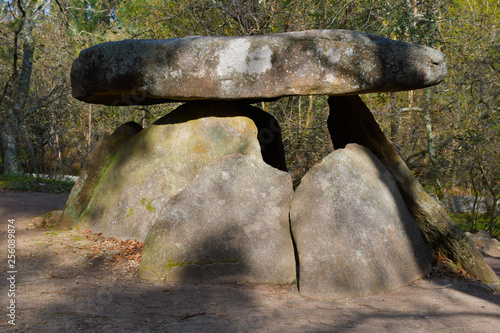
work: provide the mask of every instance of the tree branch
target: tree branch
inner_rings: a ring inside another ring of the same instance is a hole
[[[48,0],[45,4],[44,6],[37,10],[35,12],[29,19],[29,21],[33,20],[35,18],[42,12],[46,9],[48,5],[50,5],[51,0]]]
[[[20,123],[24,122],[24,121],[27,117],[35,112],[40,109],[49,105],[58,99],[62,97],[65,93],[64,94],[65,87],[61,86],[55,86],[49,94],[37,100],[36,104],[33,106],[20,117]]]
[[[22,5],[21,0],[18,0],[17,2],[19,10],[21,11],[23,17],[26,17],[26,13]]]

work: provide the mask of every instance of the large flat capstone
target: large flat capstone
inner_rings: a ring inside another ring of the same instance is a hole
[[[313,30],[309,31],[237,37],[191,37],[162,40],[128,40],[98,44],[82,51],[73,64],[71,74],[73,96],[85,102],[112,105],[154,104],[175,101],[216,99],[221,100],[234,100],[241,99],[262,100],[297,95],[344,95],[417,89],[436,84],[442,81],[446,74],[446,63],[444,55],[439,51],[420,45],[392,40],[369,34],[343,30]]]

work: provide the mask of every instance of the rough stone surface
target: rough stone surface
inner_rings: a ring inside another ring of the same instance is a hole
[[[500,243],[497,239],[493,238],[486,243],[483,249],[483,250],[487,255],[495,257],[500,257]]]
[[[187,187],[168,202],[165,209],[149,232],[145,241],[141,263],[140,274],[142,278],[150,280],[162,280],[178,282],[239,283],[245,282],[266,283],[292,283],[296,278],[294,251],[290,231],[288,214],[293,191],[290,175],[271,167],[256,157],[234,154],[222,158],[205,167]]]
[[[460,213],[469,213],[473,212],[482,213],[486,213],[488,210],[488,202],[487,198],[483,197],[467,196],[451,196],[448,203],[449,207],[453,212]],[[497,203],[496,211],[500,213],[500,199]]]
[[[488,242],[492,239],[491,235],[487,232],[483,230],[471,235],[470,238],[476,247],[483,249]]]
[[[299,259],[299,287],[302,295],[322,300],[369,295],[397,288],[423,276],[431,268],[432,250],[426,242],[417,224],[404,204],[394,180],[378,159],[367,149],[358,145],[349,145],[344,149],[335,151],[308,172],[297,189],[291,205],[291,225]]]
[[[182,100],[219,99],[227,100],[246,99],[259,100],[286,96],[319,94],[338,95],[417,89],[436,84],[442,81],[446,74],[445,56],[439,51],[420,45],[395,41],[377,36],[353,31],[341,30],[313,30],[278,34],[235,37],[191,37],[162,40],[129,40],[103,43],[83,50],[73,64],[71,74],[73,96],[86,102],[113,105],[151,104]]]
[[[207,164],[229,154],[238,153],[262,158],[260,145],[257,139],[258,130],[252,119],[239,115],[237,105],[229,103],[224,105],[225,109],[211,108],[209,103],[198,105],[208,117],[198,118],[195,111],[190,117],[185,114],[181,122],[161,120],[140,132],[122,146],[97,184],[87,207],[81,215],[76,225],[77,227],[103,233],[103,235],[125,239],[135,239],[143,241],[150,227],[162,211],[167,201],[191,182],[199,171]],[[174,110],[165,119],[175,119],[178,110]]]
[[[73,187],[70,195],[63,212],[60,222],[60,227],[71,227],[77,222],[81,214],[87,206],[92,196],[93,192],[101,177],[113,159],[120,147],[127,141],[142,130],[141,126],[134,122],[128,122],[118,127],[110,136],[106,137],[99,141],[87,158],[83,166],[78,179]]]
[[[330,114],[327,122],[333,144],[336,149],[345,147],[348,143],[357,143],[370,149],[390,172],[397,185],[408,208],[433,248],[437,251],[451,259],[473,276],[486,283],[500,285],[500,281],[496,274],[487,264],[481,254],[456,223],[449,217],[444,209],[438,202],[428,195],[402,159],[392,144],[383,133],[370,111],[359,96],[331,96],[328,100],[330,107]]]
[[[173,112],[155,122],[158,125],[174,124],[204,117],[227,117],[242,116],[250,118],[255,124],[258,130],[257,138],[260,144],[262,157],[264,161],[270,165],[283,171],[287,171],[285,155],[280,126],[276,118],[267,112],[241,101],[191,101],[180,106]]]

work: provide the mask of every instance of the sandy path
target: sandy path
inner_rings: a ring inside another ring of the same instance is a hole
[[[3,276],[0,281],[1,316],[0,330],[10,332],[271,332],[498,332],[500,327],[500,295],[492,293],[484,286],[450,277],[444,279],[434,278],[425,279],[395,291],[369,297],[323,302],[314,301],[300,296],[294,286],[181,284],[163,283],[143,283],[137,277],[137,262],[131,261],[115,266],[103,252],[101,256],[89,256],[94,241],[75,231],[55,231],[29,228],[32,217],[64,206],[68,194],[53,194],[14,192],[0,192],[0,246]],[[15,219],[16,229],[16,312],[15,326],[8,324],[7,310],[9,285],[7,279],[7,219]],[[486,258],[496,271],[500,275],[500,258]]]

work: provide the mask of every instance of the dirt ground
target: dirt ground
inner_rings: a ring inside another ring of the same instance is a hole
[[[4,191],[0,193],[0,253],[3,273],[0,284],[1,314],[0,331],[9,332],[253,332],[497,332],[500,328],[500,295],[492,293],[486,286],[451,275],[442,275],[435,272],[430,277],[394,291],[368,297],[322,302],[301,297],[296,286],[186,284],[141,282],[137,276],[138,261],[140,256],[136,243],[119,243],[81,231],[60,231],[32,226],[34,217],[63,207],[68,194],[29,193]],[[11,270],[7,263],[9,219],[14,219],[16,243],[15,280],[15,296],[9,297]],[[15,326],[8,323],[8,304],[15,299]],[[488,262],[500,275],[500,258],[486,257]]]

